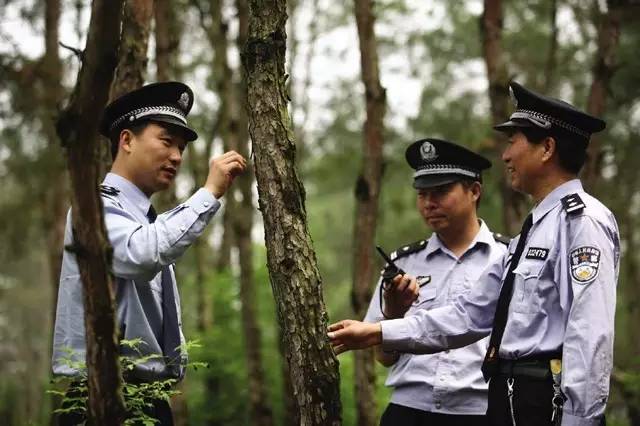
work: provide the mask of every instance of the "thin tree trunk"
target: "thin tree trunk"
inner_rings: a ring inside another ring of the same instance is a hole
[[[225,150],[237,149],[237,143],[231,141],[232,124],[233,76],[227,60],[228,51],[227,32],[228,26],[223,17],[223,0],[209,0],[209,10],[211,15],[212,23],[208,30],[209,41],[214,51],[213,74],[218,95],[220,99],[220,106],[217,117],[217,132],[223,142]],[[218,271],[229,270],[231,262],[231,248],[237,245],[234,227],[234,219],[238,206],[235,195],[238,190],[234,186],[228,195],[223,218],[223,234],[218,252],[218,257],[216,265]]]
[[[622,7],[616,2],[610,0],[608,13],[599,14],[598,31],[598,48],[593,69],[593,79],[587,103],[587,112],[598,117],[602,117],[605,110],[609,83],[616,69],[616,55],[620,34],[620,23]],[[588,157],[582,175],[583,181],[587,189],[593,191],[599,180],[602,160],[601,136],[594,134],[587,149]]]
[[[72,208],[74,243],[70,248],[76,255],[83,285],[83,298],[85,314],[89,400],[89,421],[99,425],[120,425],[124,417],[124,404],[121,393],[121,380],[116,333],[113,289],[110,271],[111,253],[103,217],[102,205],[98,191],[98,166],[95,161],[98,144],[98,120],[107,100],[116,65],[120,36],[120,28],[122,16],[122,0],[94,0],[84,58],[70,104],[59,120],[58,127],[60,138],[67,149],[68,163],[73,191]]]
[[[180,78],[181,73],[179,68],[178,59],[178,52],[179,52],[181,28],[179,28],[178,18],[176,8],[176,3],[170,0],[154,0],[155,37],[156,41],[155,51],[157,71],[156,78],[157,81],[167,81]]]
[[[287,105],[284,68],[286,44],[286,5],[284,0],[250,0],[249,5],[249,36],[243,52],[243,62],[247,75],[249,115],[249,129],[252,137],[260,208],[264,219],[268,267],[280,325],[284,330],[284,344],[288,359],[291,377],[300,412],[300,424],[305,425],[337,425],[341,424],[338,364],[326,338],[327,320],[322,293],[321,280],[307,227],[304,203],[304,190],[295,170],[295,148]]]
[[[305,74],[298,104],[301,109],[302,120],[299,124],[296,129],[297,146],[298,154],[297,160],[300,165],[304,164],[304,161],[307,156],[306,141],[306,130],[309,117],[311,103],[309,95],[312,81],[312,62],[315,55],[317,41],[319,34],[318,19],[312,18],[309,24],[308,31],[309,35],[308,50],[305,60]],[[311,16],[315,17],[319,12],[319,0],[313,0],[311,6]]]
[[[119,60],[110,94],[110,99],[115,99],[142,86],[145,80],[147,64],[147,51],[149,38],[151,18],[153,14],[153,0],[126,0],[124,10],[121,44],[119,55]]]
[[[175,80],[179,80],[181,76],[181,72],[178,60],[178,56],[180,45],[180,35],[183,30],[179,24],[178,13],[175,1],[167,0],[153,0],[153,11],[155,24],[154,28],[155,42],[156,81],[161,82]],[[160,212],[179,204],[174,181],[168,189],[157,194],[154,198],[154,203]]]
[[[50,279],[54,290],[53,294],[57,296],[62,255],[68,186],[64,169],[64,159],[62,155],[55,127],[55,121],[63,95],[63,89],[61,85],[62,66],[59,55],[58,44],[59,38],[60,0],[47,0],[45,4],[45,52],[43,60],[42,79],[42,84],[45,88],[43,102],[45,109],[43,121],[43,127],[47,140],[48,157],[53,163],[52,167],[53,171],[51,191],[46,191],[43,206],[43,225],[46,235],[50,274]],[[53,301],[52,312],[55,313],[56,300],[54,295]]]
[[[489,86],[489,96],[491,109],[492,123],[497,124],[507,119],[509,108],[509,83],[510,77],[502,52],[502,0],[484,0],[484,12],[481,18],[481,33],[483,41],[483,53],[485,61]],[[526,210],[526,206],[524,196],[512,190],[507,182],[506,169],[500,175],[499,184],[503,201],[503,225],[507,233],[512,235],[518,231]],[[495,132],[492,148],[493,157],[494,161],[499,161],[501,157],[501,152],[506,142],[506,136],[502,133]]]
[[[374,266],[372,256],[375,239],[382,171],[382,156],[384,124],[384,117],[386,106],[386,93],[380,83],[376,36],[374,31],[375,19],[372,0],[355,0],[355,14],[358,31],[361,63],[361,75],[365,90],[366,118],[363,128],[362,151],[363,155],[361,168],[355,187],[356,209],[353,234],[353,273],[352,304],[356,317],[363,318],[372,295],[372,287],[374,280]],[[355,351],[355,383],[357,418],[357,424],[361,426],[371,426],[376,424],[377,416],[375,397],[375,359],[373,350]]]
[[[550,21],[551,31],[547,58],[545,66],[544,85],[544,92],[547,93],[551,90],[554,84],[554,79],[557,62],[558,34],[557,15],[557,0],[551,0],[551,6]]]
[[[51,324],[53,324],[56,308],[60,271],[62,260],[62,250],[68,200],[68,184],[64,161],[55,127],[55,121],[59,112],[59,106],[63,97],[63,88],[61,84],[62,68],[59,53],[59,24],[61,12],[60,0],[47,0],[45,4],[45,52],[42,65],[42,84],[45,89],[43,103],[45,110],[45,115],[43,119],[43,130],[47,139],[47,155],[52,172],[50,176],[51,189],[45,192],[42,208],[43,216],[43,226],[48,255],[49,275],[52,288]],[[60,398],[52,394],[50,400],[53,407],[59,406]],[[52,414],[50,418],[50,424],[54,424],[57,415]]]

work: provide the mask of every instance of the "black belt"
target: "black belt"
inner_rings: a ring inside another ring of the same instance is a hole
[[[551,379],[551,374],[549,361],[552,359],[559,359],[562,357],[560,356],[547,355],[549,356],[511,360],[499,358],[499,364],[498,371],[500,375],[510,377],[523,377],[537,379]]]

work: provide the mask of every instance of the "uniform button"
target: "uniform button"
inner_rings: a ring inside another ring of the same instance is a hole
[[[211,204],[208,202],[203,202],[203,206],[206,207],[207,207]]]
[[[441,403],[439,402],[438,401],[435,405],[437,409],[440,409],[441,407]]]
[[[444,377],[440,377],[439,381],[440,380],[442,382],[446,381],[445,380],[445,378]]]
[[[185,226],[180,226],[180,228],[179,228],[181,232],[183,232],[187,229],[186,228]]]

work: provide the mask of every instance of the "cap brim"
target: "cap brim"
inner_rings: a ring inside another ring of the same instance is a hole
[[[198,136],[196,132],[177,119],[169,116],[157,116],[149,119],[149,121],[157,122],[170,125],[179,132],[184,135],[185,140],[188,142],[196,140]]]
[[[448,184],[452,183],[457,182],[464,179],[469,179],[469,177],[458,175],[450,174],[452,175],[429,175],[421,176],[414,178],[413,187],[416,189],[427,189]]]

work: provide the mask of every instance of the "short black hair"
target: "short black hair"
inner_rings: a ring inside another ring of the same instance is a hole
[[[556,142],[556,148],[558,155],[559,163],[562,168],[571,173],[577,175],[584,165],[587,159],[587,142],[582,138],[570,133],[559,130],[549,130],[533,127],[531,128],[518,128],[525,136],[530,143],[539,144],[547,137],[552,137]]]
[[[481,189],[479,197],[476,201],[476,209],[478,209],[480,205],[480,203],[482,196],[482,179],[478,180],[470,178],[464,178],[459,181],[465,190],[470,190],[473,185],[473,184],[477,182],[480,186]]]
[[[139,136],[150,123],[147,119],[143,121],[139,121],[132,125],[119,128],[115,129],[110,133],[110,137],[111,149],[112,160],[115,160],[118,152],[119,144],[120,133],[126,129],[131,131],[135,136]]]

